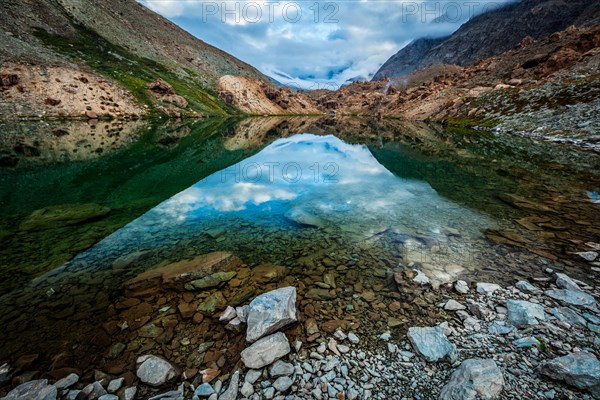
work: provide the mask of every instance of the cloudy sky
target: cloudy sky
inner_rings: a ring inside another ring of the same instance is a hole
[[[334,88],[348,81],[369,79],[387,59],[413,40],[422,37],[438,37],[450,34],[471,17],[481,12],[513,0],[472,0],[413,1],[399,0],[283,1],[248,0],[232,1],[168,0],[138,0],[199,38],[241,59],[282,83],[310,89],[325,88]]]

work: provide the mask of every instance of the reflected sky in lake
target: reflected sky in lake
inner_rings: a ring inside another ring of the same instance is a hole
[[[402,179],[394,175],[378,162],[365,145],[350,145],[335,137],[300,134],[289,138],[277,140],[257,154],[233,166],[210,176],[161,204],[123,229],[140,231],[149,226],[160,226],[163,230],[186,225],[188,234],[193,229],[201,230],[205,222],[232,215],[254,222],[262,220],[300,228],[337,228],[363,237],[390,228],[401,232],[405,231],[438,234],[448,225],[477,235],[488,223],[481,215],[441,198],[426,182]]]

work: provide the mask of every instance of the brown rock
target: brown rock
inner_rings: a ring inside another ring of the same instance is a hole
[[[189,303],[181,303],[178,305],[178,309],[183,319],[188,319],[192,317],[196,311],[196,306],[193,305]]]
[[[39,354],[29,354],[27,355],[23,355],[18,358],[14,363],[13,366],[15,369],[20,371],[29,369],[34,362],[39,358]]]
[[[92,119],[98,119],[98,115],[94,112],[90,111],[86,111],[85,115],[86,115],[87,118]]]
[[[221,371],[216,369],[209,368],[204,370],[200,371],[200,373],[202,376],[202,382],[205,383],[209,383],[219,376]]]
[[[60,104],[62,100],[58,99],[46,98],[44,102],[46,104],[44,105],[52,106],[56,106]]]
[[[348,321],[342,320],[331,320],[322,324],[321,327],[322,330],[328,333],[334,333],[335,331],[339,329],[346,330],[347,328],[350,324]]]
[[[188,105],[189,104],[187,100],[183,97],[179,95],[173,95],[171,99],[172,103],[178,107],[181,108],[186,108]]]
[[[254,280],[260,283],[267,283],[277,281],[284,277],[286,274],[286,268],[282,266],[278,266],[271,264],[262,264],[252,269],[252,275]]]
[[[0,87],[8,87],[13,86],[18,84],[20,80],[19,76],[15,74],[0,74]]]
[[[161,79],[158,79],[147,86],[148,89],[156,93],[158,93],[164,95],[174,95],[175,91],[171,85]]]
[[[193,315],[193,319],[192,319],[195,324],[199,324],[203,322],[204,318],[203,314],[197,312]]]
[[[197,257],[191,260],[184,260],[142,273],[128,281],[123,286],[127,295],[131,297],[138,297],[140,293],[145,293],[150,289],[162,288],[180,290],[184,290],[184,285],[192,281],[200,279],[210,274],[220,271],[229,271],[234,270],[242,264],[241,260],[230,253],[222,252],[216,252]]]

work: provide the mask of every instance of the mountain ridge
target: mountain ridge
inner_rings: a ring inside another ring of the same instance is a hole
[[[600,3],[583,0],[521,0],[473,17],[454,33],[438,43],[430,43],[429,47],[423,47],[423,39],[419,39],[406,46],[384,63],[372,79],[374,81],[407,75],[416,70],[437,64],[453,64],[463,66],[471,65],[479,60],[499,55],[517,46],[524,38],[529,37],[538,40],[565,29],[569,26],[588,27],[600,22]]]

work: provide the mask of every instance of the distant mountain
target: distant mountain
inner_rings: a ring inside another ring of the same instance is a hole
[[[374,76],[373,80],[382,80],[386,78],[404,76],[418,69],[437,64],[454,64],[463,66],[470,65],[478,60],[498,55],[515,47],[527,36],[537,40],[562,30],[571,25],[581,26],[590,26],[600,22],[600,2],[587,0],[522,0],[477,16],[465,23],[453,34],[446,38],[436,39],[420,39],[411,43],[389,59]]]
[[[253,67],[226,53],[198,39],[161,16],[134,0],[1,0],[0,5],[0,67],[9,63],[17,63],[47,66],[69,66],[85,64],[102,75],[114,79],[143,103],[144,99],[143,88],[155,79],[162,78],[174,86],[178,94],[188,95],[191,105],[202,111],[218,110],[220,101],[214,96],[218,79],[224,75],[243,75],[267,82],[271,81]],[[189,97],[200,99],[196,105]]]

